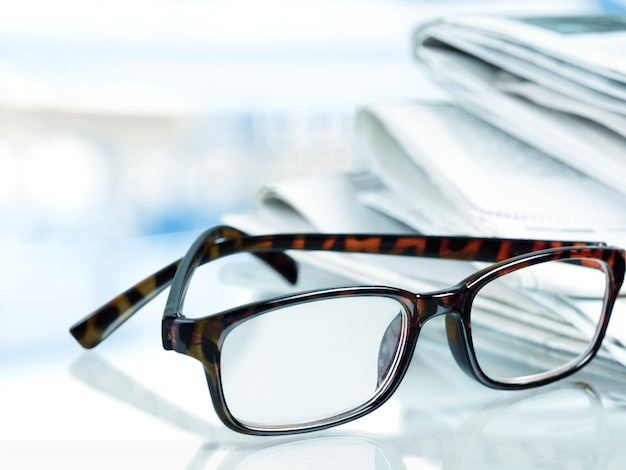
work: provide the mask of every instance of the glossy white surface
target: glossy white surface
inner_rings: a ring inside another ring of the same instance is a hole
[[[146,273],[180,253],[193,234],[122,241],[97,247],[60,244],[2,251],[16,278],[29,278],[28,292],[16,290],[2,306],[5,312],[1,338],[0,462],[3,468],[33,468],[39,465],[62,464],[64,468],[129,468],[133,467],[207,469],[298,468],[432,469],[623,468],[626,458],[622,443],[626,425],[626,375],[610,378],[594,376],[593,367],[560,384],[526,392],[504,392],[489,390],[467,378],[452,359],[436,318],[423,329],[410,370],[397,393],[381,409],[362,419],[338,428],[299,436],[270,438],[239,435],[223,427],[213,412],[202,368],[197,361],[160,348],[160,317],[165,297],[159,297],[93,351],[83,351],[66,332],[71,323]],[[214,308],[259,296],[259,290],[233,281],[259,278],[265,269],[242,270],[242,264],[234,259],[206,271],[223,281],[214,297]],[[18,263],[31,255],[44,266],[65,267],[57,272],[31,271]],[[117,272],[111,268],[125,256],[128,263]],[[68,262],[70,253],[82,262]]]

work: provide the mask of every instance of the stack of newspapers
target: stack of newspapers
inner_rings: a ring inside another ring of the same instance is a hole
[[[368,159],[367,171],[280,182],[262,189],[255,213],[226,215],[225,221],[253,233],[302,232],[421,233],[431,235],[466,235],[564,240],[595,240],[626,247],[626,17],[504,17],[467,15],[430,21],[415,30],[412,46],[416,62],[451,98],[443,101],[401,100],[369,104],[356,111],[356,129]],[[302,255],[302,260],[362,282],[392,285],[416,290],[440,287],[457,270],[455,282],[472,266],[449,268],[446,263],[421,260],[429,266],[417,270],[405,260],[321,253]],[[619,301],[612,319],[610,346],[612,357],[626,366],[626,303]]]

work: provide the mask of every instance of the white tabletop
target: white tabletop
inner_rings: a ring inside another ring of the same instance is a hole
[[[424,327],[410,369],[395,396],[375,413],[341,427],[302,435],[271,438],[240,435],[227,429],[214,414],[201,364],[191,359],[161,348],[160,321],[165,298],[161,295],[97,348],[85,352],[66,331],[73,322],[161,264],[183,252],[193,233],[179,235],[117,240],[113,242],[16,246],[2,253],[14,280],[29,280],[28,286],[4,292],[3,315],[4,322],[0,338],[2,361],[0,415],[0,458],[3,468],[33,468],[37,465],[63,464],[64,468],[127,468],[137,465],[153,468],[338,468],[479,469],[488,468],[622,468],[626,459],[621,437],[626,429],[626,377],[607,378],[595,375],[592,367],[559,384],[524,392],[504,392],[487,389],[465,376],[452,359],[436,319]],[[203,268],[213,276],[219,295],[211,309],[248,300],[260,290],[249,282],[266,269],[242,271],[242,262],[235,260]],[[3,288],[11,288],[10,277]]]

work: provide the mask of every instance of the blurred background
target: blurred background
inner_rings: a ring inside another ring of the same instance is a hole
[[[381,0],[298,1],[142,0],[99,2],[82,0],[5,2],[0,21],[0,242],[13,242],[121,236],[201,229],[214,223],[224,212],[251,206],[258,188],[270,181],[315,173],[357,168],[360,163],[359,151],[351,136],[351,118],[356,106],[379,99],[432,96],[436,91],[424,82],[410,56],[409,37],[416,24],[433,16],[459,11],[530,11],[568,12],[620,10],[620,3],[589,1],[437,1]]]

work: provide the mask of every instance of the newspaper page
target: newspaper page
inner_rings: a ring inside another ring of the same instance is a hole
[[[368,105],[359,111],[357,129],[366,146],[373,170],[385,184],[388,190],[362,188],[361,200],[368,205],[395,217],[420,232],[440,234],[468,234],[505,237],[598,240],[626,246],[626,195],[601,184],[583,173],[515,138],[451,103],[427,103],[408,100]]]
[[[626,19],[622,17],[517,18],[463,16],[430,22],[417,29],[414,36],[414,52],[419,61],[424,64],[433,79],[453,94],[458,103],[473,114],[620,192],[626,192],[623,182],[626,174],[626,60]]]

